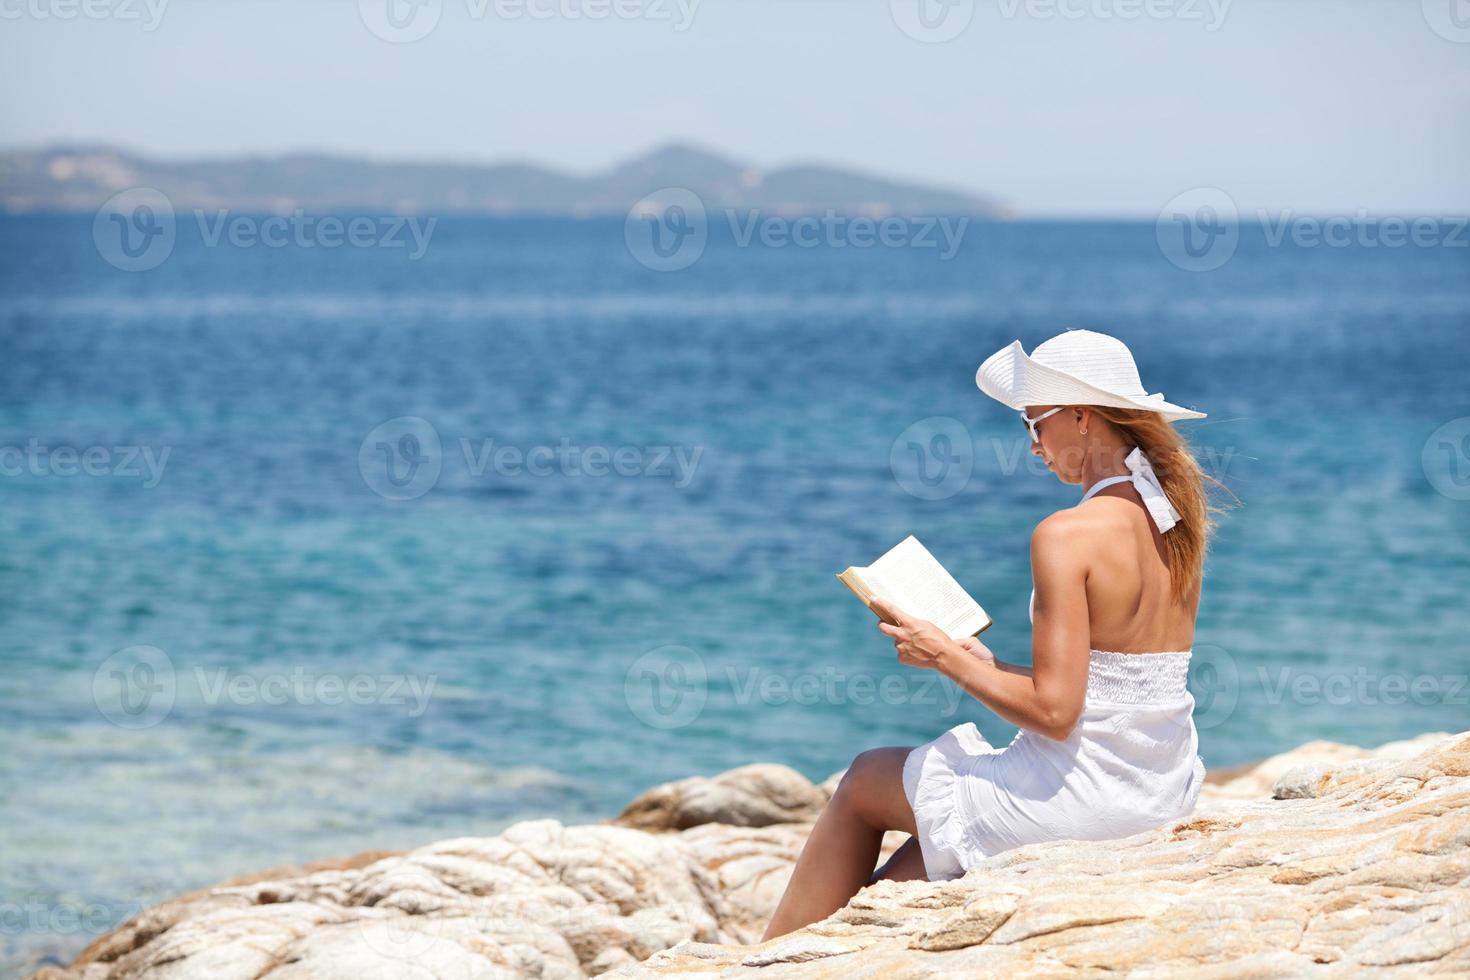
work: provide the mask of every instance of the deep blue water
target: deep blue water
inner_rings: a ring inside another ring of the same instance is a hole
[[[7,745],[0,757],[1,963],[72,951],[141,903],[273,864],[494,831],[523,816],[601,820],[653,783],[769,759],[821,780],[867,746],[917,743],[970,719],[995,741],[1012,732],[980,706],[903,668],[834,575],[915,532],[997,619],[986,640],[1003,658],[1027,662],[1028,532],[1077,492],[1026,466],[1021,425],[972,386],[978,361],[1016,337],[1030,347],[1068,325],[1108,331],[1131,343],[1150,389],[1211,414],[1183,427],[1240,501],[1222,520],[1207,573],[1195,653],[1201,752],[1210,766],[1235,764],[1320,737],[1364,744],[1469,725],[1470,443],[1470,417],[1470,248],[1274,246],[1248,228],[1232,261],[1212,273],[1184,272],[1161,256],[1152,224],[972,224],[952,261],[920,248],[742,247],[717,232],[692,268],[660,274],[630,257],[621,222],[440,220],[421,259],[401,249],[208,246],[185,225],[167,262],[145,273],[113,269],[93,245],[91,218],[0,218],[0,709]],[[931,417],[917,441],[960,469],[934,492],[918,481],[906,429]]]

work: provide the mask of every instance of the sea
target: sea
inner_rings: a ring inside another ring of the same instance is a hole
[[[821,781],[870,746],[919,744],[968,721],[999,744],[1015,729],[935,675],[906,668],[835,574],[915,534],[995,618],[985,641],[1003,660],[1030,662],[1028,535],[1039,520],[1079,498],[1033,462],[1017,415],[976,390],[973,372],[986,355],[1018,338],[1028,348],[1068,327],[1106,331],[1131,345],[1148,389],[1209,414],[1180,426],[1221,491],[1191,670],[1201,754],[1209,768],[1234,766],[1320,738],[1367,745],[1470,725],[1470,253],[1464,228],[1437,222],[1422,235],[1295,235],[1255,223],[1180,251],[1159,222],[974,222],[940,231],[764,228],[723,220],[655,242],[636,221],[443,217],[429,226],[347,214],[338,225],[179,213],[163,235],[137,210],[118,226],[93,215],[0,217],[0,867],[0,973],[61,961],[141,908],[182,891],[277,865],[497,832],[518,820],[601,821],[660,782],[771,761]]]

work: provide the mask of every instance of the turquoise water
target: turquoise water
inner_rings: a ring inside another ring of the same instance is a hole
[[[918,249],[744,248],[716,235],[691,269],[661,275],[629,257],[622,222],[441,221],[420,260],[401,250],[209,247],[182,227],[172,256],[151,272],[122,273],[98,257],[89,218],[0,219],[0,523],[0,706],[8,750],[0,756],[1,940],[8,965],[68,954],[143,903],[268,865],[497,830],[524,816],[601,820],[652,783],[765,759],[822,779],[867,746],[917,743],[971,719],[994,741],[1012,732],[980,706],[903,668],[832,574],[915,532],[995,616],[988,640],[1003,658],[1027,661],[1027,536],[1036,522],[1077,495],[1026,466],[1020,423],[972,387],[982,356],[1018,337],[1029,347],[1067,325],[1112,331],[1134,346],[1149,388],[1211,413],[1184,429],[1241,502],[1223,519],[1207,573],[1193,679],[1205,762],[1228,766],[1320,737],[1365,744],[1468,724],[1470,499],[1470,322],[1470,256],[1465,248],[1276,248],[1248,228],[1236,257],[1214,273],[1187,273],[1160,256],[1153,225],[973,224],[952,261]]]

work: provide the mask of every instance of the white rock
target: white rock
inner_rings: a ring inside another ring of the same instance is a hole
[[[372,980],[403,977],[448,980],[533,976],[554,980],[590,975],[711,977],[759,969],[761,977],[1008,976],[1253,977],[1470,974],[1470,733],[1397,742],[1374,753],[1316,742],[1211,785],[1192,817],[1120,841],[1037,844],[995,856],[955,882],[878,882],[828,919],[757,946],[810,827],[786,819],[828,794],[780,766],[749,766],[698,784],[660,786],[654,825],[700,819],[690,830],[649,832],[611,825],[565,827],[551,819],[523,822],[494,837],[447,840],[410,852],[283,869],[179,897],[148,910],[88,948],[70,968],[41,970],[42,980]],[[895,833],[885,838],[885,854],[904,839]],[[711,813],[745,824],[709,823]]]

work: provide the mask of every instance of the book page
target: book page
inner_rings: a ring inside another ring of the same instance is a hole
[[[990,623],[990,619],[983,609],[953,578],[916,538],[910,536],[867,568],[864,577],[879,596],[889,599],[907,614],[931,621],[954,639],[963,639],[974,635]]]

